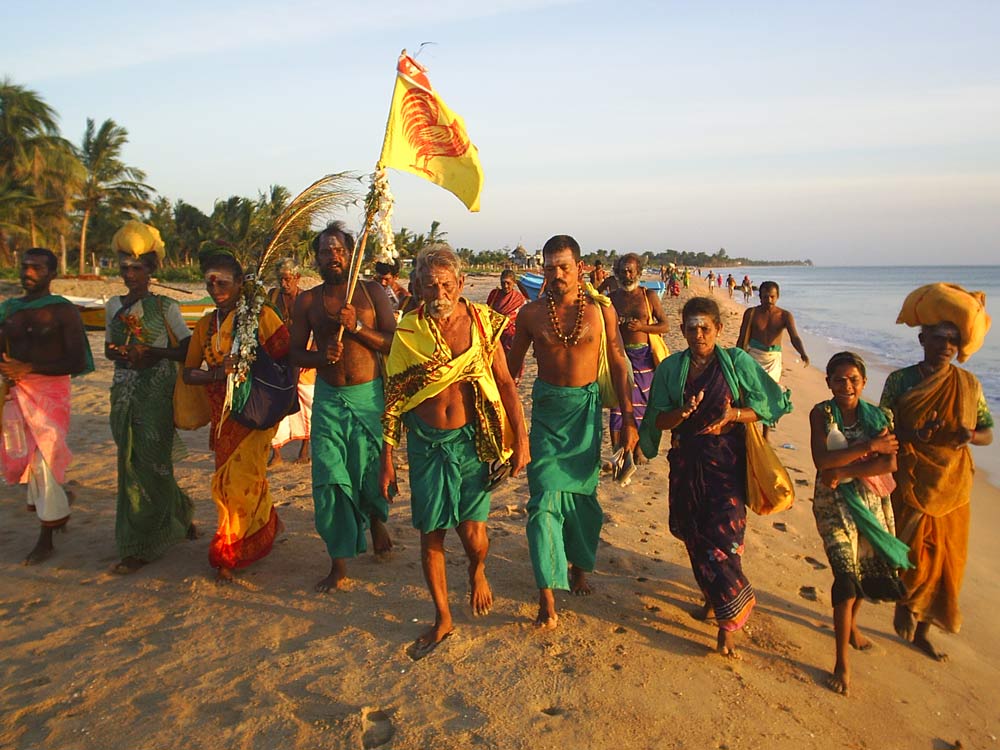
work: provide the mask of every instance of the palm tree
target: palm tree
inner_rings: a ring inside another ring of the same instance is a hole
[[[448,233],[446,232],[439,231],[441,221],[433,220],[430,225],[430,229],[425,240],[428,245],[443,242],[447,239]]]
[[[7,231],[29,236],[32,244],[37,246],[39,225],[45,230],[64,233],[69,229],[68,213],[71,196],[78,186],[82,174],[81,167],[69,143],[59,135],[56,113],[37,93],[4,79],[0,84],[0,184],[3,197],[0,208],[0,250],[6,259],[8,254]]]
[[[86,177],[76,201],[77,210],[82,211],[79,266],[81,275],[85,272],[87,228],[93,213],[104,206],[114,213],[136,213],[151,208],[150,197],[154,189],[143,182],[146,176],[142,170],[125,164],[122,160],[122,151],[128,140],[127,130],[110,119],[105,120],[97,129],[93,119],[88,118],[82,144],[77,153],[86,171]]]

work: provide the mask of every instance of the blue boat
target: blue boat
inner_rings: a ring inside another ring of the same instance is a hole
[[[519,279],[521,284],[531,300],[536,300],[544,280],[543,275],[532,273],[523,273]],[[666,287],[663,281],[655,280],[645,280],[640,282],[641,286],[661,294],[665,291]]]

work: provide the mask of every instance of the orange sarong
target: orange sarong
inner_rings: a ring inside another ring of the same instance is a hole
[[[974,466],[968,445],[956,448],[949,444],[958,428],[975,429],[980,385],[972,374],[951,365],[928,377],[899,398],[893,409],[897,428],[916,430],[935,412],[942,425],[929,442],[901,443],[897,458],[896,489],[892,494],[897,536],[911,548],[910,558],[916,567],[901,574],[908,595],[903,602],[920,622],[931,622],[950,632],[958,632],[961,622],[958,599],[967,556],[971,494]]]

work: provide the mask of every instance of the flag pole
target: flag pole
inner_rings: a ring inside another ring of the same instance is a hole
[[[366,208],[364,227],[356,245],[355,251],[352,256],[347,293],[345,299],[345,305],[351,303],[363,263],[364,254],[370,229],[378,209],[378,201],[374,191],[374,182],[373,190]],[[375,175],[383,168],[381,159],[385,149],[385,141],[388,136],[392,115],[392,109],[395,99],[396,83],[394,78],[393,94],[391,98],[379,160],[375,167]],[[338,332],[336,341],[339,343],[343,339],[344,329],[342,325]],[[405,48],[400,52],[400,58],[407,53]],[[398,78],[399,66],[397,61],[396,79]]]

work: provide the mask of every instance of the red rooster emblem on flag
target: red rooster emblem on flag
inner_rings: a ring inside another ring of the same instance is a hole
[[[458,120],[446,124],[440,122],[440,109],[435,95],[417,88],[413,88],[407,92],[403,98],[401,107],[404,133],[407,140],[416,153],[415,163],[411,166],[430,177],[434,174],[428,167],[429,160],[434,157],[460,157],[466,154],[470,145],[468,135]]]

